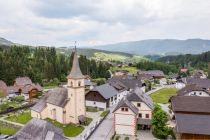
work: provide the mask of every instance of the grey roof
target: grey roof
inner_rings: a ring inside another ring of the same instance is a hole
[[[176,128],[178,133],[184,133],[193,134],[210,135],[210,126],[209,115],[190,114],[185,114],[177,113],[175,114],[176,122],[176,126],[177,126]]]
[[[66,140],[68,139],[63,136],[63,130],[44,120],[36,119],[38,118],[33,118],[30,122],[23,127],[20,131],[16,133],[14,137],[11,139],[18,140],[59,140]]]
[[[122,83],[120,82],[110,82],[110,85],[116,89],[117,91],[121,92],[129,89],[128,88],[128,87]]]
[[[171,97],[172,109],[175,112],[183,112],[204,113],[210,113],[210,97],[191,96],[174,96],[172,97]]]
[[[124,79],[114,78],[110,78],[108,81],[108,83],[112,84],[113,83],[117,83],[117,82],[122,84],[126,86],[127,88],[131,89],[135,89],[136,86],[142,87],[142,83],[141,80],[133,79]]]
[[[164,77],[164,75],[163,71],[157,70],[149,70],[147,71],[141,71],[137,73],[142,74],[148,74],[153,76],[154,77]]]
[[[85,77],[82,73],[80,69],[79,62],[77,54],[76,46],[75,49],[74,56],[72,68],[70,74],[69,73],[68,78],[72,78],[76,79],[85,78]]]
[[[43,110],[46,106],[46,101],[48,97],[49,96],[46,96],[42,99],[31,108],[31,110],[33,110],[37,112],[42,112]]]
[[[193,78],[189,78],[191,79],[187,79],[187,84],[195,84],[200,87],[205,88],[210,88],[210,79],[205,79]]]
[[[135,90],[132,91],[130,95],[129,93],[126,97],[129,101],[142,102],[144,102],[149,108],[154,109],[154,104],[150,96],[149,96],[145,93],[138,87],[136,87]]]
[[[107,83],[108,84],[104,84],[99,86],[94,87],[91,91],[96,91],[100,93],[105,99],[108,99],[118,94],[118,91]]]
[[[137,108],[129,101],[125,98],[121,100],[120,101],[114,109],[113,112],[114,112],[120,108],[123,107],[127,107],[131,109],[135,114],[138,114],[138,110],[139,112],[138,108]]]
[[[29,77],[19,77],[15,79],[15,84],[19,86],[32,85],[32,81],[31,80]]]
[[[48,92],[49,93],[49,97],[47,98],[46,102],[57,106],[64,107],[65,107],[66,103],[69,101],[68,96],[68,90],[65,88],[56,88]]]
[[[190,84],[192,85],[187,85],[183,88],[178,91],[177,92],[178,97],[179,96],[183,96],[193,91],[202,91],[208,93],[206,94],[210,94],[207,90],[200,87],[195,84]]]
[[[139,118],[137,120],[137,124],[149,125],[153,124],[151,122],[151,119],[147,119]]]
[[[94,84],[89,80],[86,79],[84,80],[85,86],[90,86]]]

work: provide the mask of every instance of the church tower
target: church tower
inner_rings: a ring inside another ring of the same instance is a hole
[[[75,124],[79,123],[79,116],[84,116],[86,115],[85,98],[85,85],[84,80],[85,82],[85,77],[82,73],[80,69],[77,53],[76,46],[75,48],[73,62],[72,68],[70,73],[67,78],[68,80],[68,86],[67,84],[68,90],[68,96],[70,99],[70,108],[68,108],[70,113],[70,122]]]

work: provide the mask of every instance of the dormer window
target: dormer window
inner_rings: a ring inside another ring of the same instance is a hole
[[[141,107],[141,104],[139,103],[137,103],[137,107]]]
[[[79,88],[81,85],[81,81],[79,81],[78,84]]]

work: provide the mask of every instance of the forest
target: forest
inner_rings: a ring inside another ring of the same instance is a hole
[[[179,71],[178,67],[175,65],[171,65],[160,62],[146,61],[140,61],[140,62],[136,64],[136,66],[138,69],[145,70],[160,70],[164,72],[164,74],[178,73]]]
[[[66,82],[66,78],[70,71],[73,59],[73,54],[65,55],[66,54],[57,53],[55,48],[51,47],[41,47],[33,48],[25,46],[21,47],[14,46],[5,48],[0,46],[0,79],[4,81],[9,85],[11,85],[16,77],[27,76],[31,78],[34,83],[39,83],[43,85],[52,81]],[[108,78],[110,75],[108,71],[110,67],[107,63],[88,59],[84,56],[81,55],[79,58],[80,66],[81,70],[84,75],[86,74],[90,75],[92,79],[99,78]]]
[[[210,63],[210,51],[206,52],[205,52],[201,54],[195,54],[197,55],[190,54],[174,56],[168,56],[160,58],[158,61],[161,62],[169,64],[171,64],[175,65],[179,67],[189,67],[187,68],[192,67],[197,69],[206,70],[207,70],[208,64],[209,61]]]

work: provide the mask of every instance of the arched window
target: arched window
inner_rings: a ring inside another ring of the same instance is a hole
[[[81,81],[79,81],[78,84],[78,86],[81,86]]]

